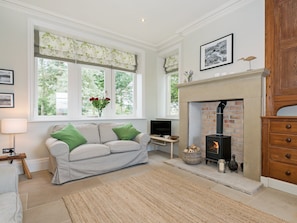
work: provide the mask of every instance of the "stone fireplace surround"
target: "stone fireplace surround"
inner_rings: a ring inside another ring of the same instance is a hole
[[[244,107],[244,112],[243,129],[244,133],[243,142],[243,158],[244,170],[243,175],[248,178],[259,181],[261,176],[261,117],[264,113],[265,107],[265,77],[270,73],[265,69],[259,69],[227,75],[201,80],[195,81],[188,83],[183,83],[178,85],[180,102],[180,121],[179,134],[180,138],[179,145],[179,156],[181,157],[184,149],[188,146],[191,139],[189,139],[189,103],[194,102],[213,101],[226,100],[243,99]]]

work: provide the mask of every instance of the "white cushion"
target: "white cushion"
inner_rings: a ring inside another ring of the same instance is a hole
[[[10,192],[6,193],[0,194],[0,222],[11,223],[21,223],[22,221],[22,207],[20,199],[18,194],[14,192]]]
[[[87,143],[101,143],[100,140],[99,136],[99,132],[97,124],[93,123],[90,123],[86,124],[73,124],[74,127],[84,136],[87,141]],[[52,130],[52,132],[56,132],[56,131],[60,130],[66,126],[67,125],[55,125]]]
[[[99,125],[95,124],[91,123],[92,124],[83,124],[75,125],[75,126],[84,137],[86,138],[87,142],[88,143],[92,144],[100,143],[99,133],[98,126]]]
[[[70,152],[69,159],[71,161],[75,161],[80,160],[97,157],[104,156],[110,154],[110,148],[107,146],[103,144],[84,144],[79,146]]]
[[[108,146],[109,146],[111,153],[118,153],[132,151],[139,150],[140,148],[140,144],[134,141],[128,140],[117,140],[115,141],[111,141],[104,144]]]
[[[118,140],[118,137],[112,129],[113,128],[126,124],[124,123],[100,123],[99,125],[99,129],[101,141],[101,143],[106,143],[106,142]]]

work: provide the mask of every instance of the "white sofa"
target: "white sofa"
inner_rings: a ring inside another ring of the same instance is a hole
[[[0,222],[11,223],[21,223],[23,218],[21,201],[19,197],[18,190],[18,175],[16,169],[13,165],[3,165],[5,166],[0,166]]]
[[[139,133],[133,140],[120,140],[113,130],[113,128],[121,126],[126,123],[101,123],[97,124],[93,123],[87,124],[78,124],[73,126],[85,137],[87,142],[70,151],[67,143],[52,137],[50,137],[45,141],[50,154],[49,159],[49,171],[53,173],[52,184],[62,184],[66,182],[113,171],[134,165],[148,162],[147,144],[150,140],[149,134]],[[50,133],[60,130],[66,126],[64,125],[57,125],[50,128]]]

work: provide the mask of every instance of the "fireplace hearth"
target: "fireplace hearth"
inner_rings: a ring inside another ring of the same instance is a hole
[[[207,135],[206,138],[206,154],[205,156],[207,165],[208,161],[212,161],[216,162],[220,159],[224,159],[228,163],[231,159],[231,136],[227,136],[223,135],[223,127],[224,117],[223,119],[224,114],[223,111],[227,104],[227,100],[221,100],[217,108],[216,121],[216,126],[217,126],[215,135]]]

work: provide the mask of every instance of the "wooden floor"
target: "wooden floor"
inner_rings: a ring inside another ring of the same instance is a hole
[[[23,205],[24,217],[24,223],[70,223],[71,221],[64,203],[61,198],[65,195],[89,188],[95,187],[103,183],[120,180],[128,177],[142,174],[155,168],[163,167],[177,174],[187,174],[203,187],[211,188],[212,190],[258,209],[286,220],[291,223],[296,223],[297,215],[297,196],[269,188],[263,188],[254,194],[250,195],[196,175],[189,172],[165,163],[169,158],[169,154],[157,151],[151,151],[149,154],[149,163],[128,168],[106,174],[91,177],[81,180],[70,182],[63,185],[55,185],[51,184],[52,175],[46,171],[32,172],[32,179],[27,179],[25,175],[20,175],[19,191]]]

